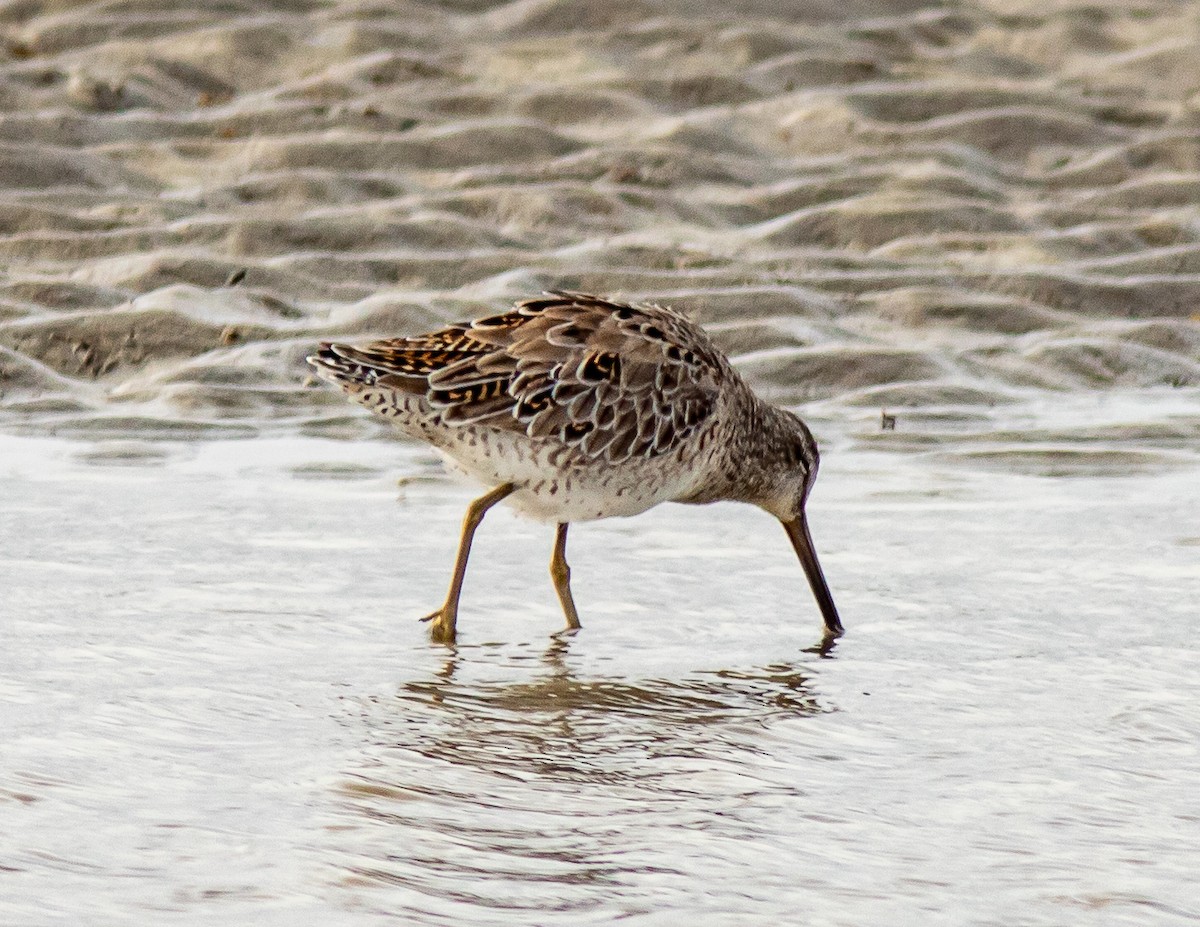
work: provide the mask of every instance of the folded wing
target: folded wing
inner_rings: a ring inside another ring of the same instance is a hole
[[[446,425],[480,424],[556,441],[576,448],[587,457],[615,462],[666,454],[693,435],[713,413],[717,396],[716,379],[723,359],[700,330],[676,312],[658,307],[625,305],[582,294],[561,292],[520,302],[509,312],[413,337],[380,341],[358,348],[336,344],[321,347],[340,363],[371,371],[372,382],[424,396]]]

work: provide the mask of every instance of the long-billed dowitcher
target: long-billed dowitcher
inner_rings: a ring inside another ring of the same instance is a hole
[[[565,554],[568,525],[575,521],[635,515],[665,501],[698,504],[730,499],[755,504],[783,522],[822,612],[827,637],[840,634],[843,628],[816,554],[804,508],[818,471],[818,448],[810,431],[798,417],[759,399],[700,327],[675,310],[649,305],[630,305],[579,293],[555,292],[519,302],[513,310],[426,334],[378,341],[361,346],[325,342],[308,360],[320,374],[374,412],[393,421],[404,433],[428,442],[460,470],[491,488],[468,508],[445,604],[428,617],[435,640],[453,641],[461,589],[474,533],[486,512],[502,499],[535,518],[558,524],[550,571],[569,628],[580,627]]]

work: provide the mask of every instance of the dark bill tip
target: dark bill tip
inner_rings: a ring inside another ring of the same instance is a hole
[[[804,512],[796,520],[782,522],[803,567],[814,595],[823,617],[827,634],[832,635],[840,635],[843,631],[843,627],[827,583],[820,565]]]

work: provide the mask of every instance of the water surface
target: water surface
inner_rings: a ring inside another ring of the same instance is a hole
[[[1194,878],[1200,831],[1196,602],[1200,601],[1200,471],[1186,455],[1137,470],[1099,464],[1061,474],[847,446],[828,456],[812,506],[813,529],[849,632],[830,653],[814,651],[821,620],[780,528],[747,507],[662,508],[639,518],[577,526],[569,548],[584,631],[566,637],[546,571],[553,531],[496,509],[481,528],[464,595],[457,648],[431,644],[416,618],[441,601],[467,489],[441,479],[425,453],[397,442],[299,439],[181,442],[3,437],[0,571],[4,591],[0,677],[0,919],[3,923],[516,924],[1078,924],[1180,924],[1200,921]]]

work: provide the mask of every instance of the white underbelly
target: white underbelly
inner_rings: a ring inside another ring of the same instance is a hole
[[[612,464],[601,462],[580,462],[570,451],[550,442],[533,441],[523,434],[502,429],[464,426],[450,429],[440,423],[423,397],[377,388],[359,388],[354,397],[407,434],[430,443],[443,456],[449,467],[490,489],[508,482],[517,488],[504,502],[531,518],[551,522],[567,522],[636,515],[660,503],[687,496],[696,484],[695,460],[691,466],[681,466],[681,449],[663,457]]]
[[[449,467],[489,487],[511,482],[518,489],[504,501],[527,517],[550,522],[569,522],[636,515],[656,505],[685,495],[692,481],[688,473],[676,473],[666,460],[642,460],[620,464],[595,463],[584,466],[560,466],[551,448],[534,446],[524,437],[496,431],[464,435],[438,448]]]

